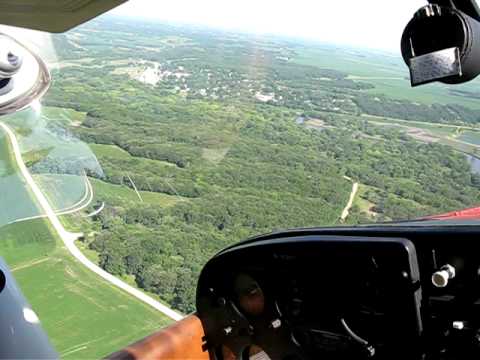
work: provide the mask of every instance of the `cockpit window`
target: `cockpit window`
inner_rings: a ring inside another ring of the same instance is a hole
[[[101,357],[194,310],[195,286],[200,269],[211,256],[224,247],[254,235],[288,228],[364,224],[409,220],[475,207],[480,203],[480,128],[478,80],[455,88],[437,84],[411,89],[408,71],[398,50],[402,28],[422,1],[392,2],[400,18],[373,16],[386,6],[383,1],[373,1],[373,7],[353,1],[349,14],[339,13],[336,5],[312,5],[307,0],[290,6],[276,2],[225,4],[216,1],[204,2],[179,1],[156,5],[146,1],[134,1],[63,34],[22,35],[5,28],[21,41],[26,41],[47,62],[53,79],[48,93],[30,107],[0,118],[0,255],[6,259],[62,357]],[[138,289],[155,300],[154,308],[142,301]],[[119,291],[112,275],[134,290]]]

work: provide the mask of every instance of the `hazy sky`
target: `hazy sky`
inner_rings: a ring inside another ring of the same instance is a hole
[[[206,25],[235,30],[245,30],[257,33],[271,33],[317,39],[323,41],[354,45],[364,47],[392,50],[398,50],[403,28],[418,8],[426,4],[427,0],[240,0],[236,1],[230,0],[131,0],[112,12],[116,14],[153,18],[163,21]]]

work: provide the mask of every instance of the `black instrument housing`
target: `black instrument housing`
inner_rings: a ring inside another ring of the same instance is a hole
[[[452,1],[431,1],[431,4],[418,10],[407,25],[403,33],[401,41],[401,50],[404,61],[410,69],[412,82],[412,87],[434,81],[438,81],[449,84],[457,84],[470,81],[480,74],[480,23],[476,4],[469,1],[457,1],[458,6]],[[450,55],[443,53],[452,48]],[[454,59],[452,54],[456,54]]]
[[[223,346],[239,358],[243,358],[249,347],[255,345],[261,348],[273,359],[363,359],[471,359],[480,357],[480,256],[478,239],[479,229],[475,227],[420,227],[407,225],[351,228],[303,229],[271,234],[248,240],[223,251],[210,260],[203,270],[197,287],[197,310],[206,331],[208,347],[219,355]],[[243,309],[234,285],[239,274],[245,274],[254,279],[262,290],[265,304],[262,314],[250,314]],[[443,289],[432,285],[432,274],[448,263],[456,269],[456,275]]]

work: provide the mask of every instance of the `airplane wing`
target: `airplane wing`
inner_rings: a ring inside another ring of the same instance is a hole
[[[466,209],[459,210],[437,215],[429,216],[422,218],[424,220],[459,220],[463,219],[464,220],[476,220],[480,219],[480,207],[474,207]]]
[[[101,14],[127,1],[128,0],[0,0],[0,24],[15,26],[56,33],[63,32],[68,30]]]

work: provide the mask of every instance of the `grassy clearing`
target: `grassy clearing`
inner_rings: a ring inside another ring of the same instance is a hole
[[[41,319],[44,327],[62,358],[99,358],[140,338],[171,322],[158,312],[105,282],[75,261],[52,233],[47,222],[40,219],[24,223],[14,224],[1,229],[0,253],[14,270],[14,274],[24,293]]]
[[[106,203],[118,205],[136,203],[141,203],[139,198],[134,190],[126,186],[110,184],[96,179],[90,179],[91,182],[94,189],[94,201],[105,201]],[[182,197],[168,195],[160,193],[143,191],[139,191],[144,203],[156,205],[165,207],[173,205],[179,201],[184,201]]]
[[[216,164],[220,163],[225,157],[227,154],[229,150],[229,148],[225,148],[215,149],[204,148],[203,150],[202,148],[202,156],[204,159]]]

